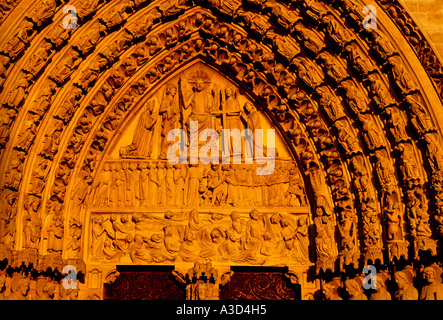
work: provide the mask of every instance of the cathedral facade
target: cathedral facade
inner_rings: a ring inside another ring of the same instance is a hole
[[[7,0],[0,4],[0,252],[0,300],[134,299],[175,300],[442,300],[443,172],[443,68],[433,48],[399,1],[376,0],[371,6],[359,0],[75,0]]]

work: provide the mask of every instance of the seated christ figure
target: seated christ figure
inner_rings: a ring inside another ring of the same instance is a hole
[[[206,143],[209,135],[207,131],[201,132],[206,129],[216,129],[216,116],[212,113],[214,108],[214,99],[212,95],[206,91],[209,80],[205,74],[197,74],[195,81],[188,81],[193,84],[193,92],[184,102],[184,108],[187,109],[191,108],[191,112],[188,119],[187,123],[189,130],[190,138],[194,137],[197,139],[205,140],[198,143]],[[198,150],[195,150],[196,146],[191,143],[191,154],[198,154]],[[198,125],[194,125],[197,121]],[[212,143],[216,141],[209,141]]]

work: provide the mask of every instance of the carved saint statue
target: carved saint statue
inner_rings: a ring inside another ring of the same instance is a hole
[[[120,156],[133,156],[150,157],[152,152],[153,146],[153,141],[154,129],[157,122],[158,116],[156,112],[158,102],[155,98],[148,101],[146,107],[141,115],[136,128],[133,138],[132,144],[128,146],[125,146],[120,149]]]
[[[167,84],[163,99],[159,111],[162,116],[161,149],[160,158],[163,159],[167,158],[167,152],[170,146],[174,142],[168,141],[167,137],[170,130],[177,129],[179,128],[180,110],[175,97],[177,92],[177,87],[172,84]]]
[[[225,90],[225,94],[222,99],[222,107],[226,113],[226,117],[224,120],[227,122],[223,124],[224,129],[231,129],[229,130],[237,129],[241,131],[243,127],[243,125],[240,117],[242,112],[240,105],[237,98],[236,98],[234,89],[231,87],[227,87]],[[231,149],[241,153],[241,141],[238,139],[233,139],[230,143]]]
[[[207,87],[210,82],[209,77],[203,72],[197,72],[194,78],[189,81],[193,86],[193,91],[184,102],[184,108],[186,109],[191,108],[191,113],[188,120],[190,122],[198,122],[198,126],[192,126],[188,122],[190,136],[200,134],[205,129],[215,129],[215,117],[212,113],[214,106],[214,97],[207,91]],[[207,134],[202,136],[199,138],[206,140],[207,138]]]
[[[349,279],[345,281],[345,287],[348,292],[350,296],[349,300],[368,300],[366,296],[363,292],[363,288],[361,284],[357,279]]]
[[[398,300],[418,300],[418,292],[416,288],[412,285],[412,276],[409,276],[407,271],[399,271],[395,272],[395,279],[399,290],[395,292],[395,299]]]
[[[434,268],[432,267],[425,267],[424,270],[423,278],[427,281],[428,284],[423,287],[420,294],[420,300],[443,300],[443,284],[439,281],[438,281],[436,272]]]

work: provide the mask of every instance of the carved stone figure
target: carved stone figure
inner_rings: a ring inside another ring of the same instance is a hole
[[[372,293],[369,300],[391,300],[391,296],[386,287],[385,281],[384,281],[382,276],[377,276],[376,283],[376,292]]]
[[[326,29],[329,35],[333,41],[343,48],[344,46],[354,39],[354,37],[352,33],[341,25],[339,22],[330,16],[325,16],[322,18],[322,22],[326,24]]]
[[[322,2],[315,0],[304,0],[302,4],[305,9],[306,9],[306,13],[313,19],[319,21],[324,15],[328,13],[328,9],[326,5],[325,6]]]
[[[89,28],[84,38],[81,39],[76,43],[74,45],[83,55],[87,55],[98,43],[105,32],[106,30],[106,26],[98,22],[96,22]]]
[[[5,145],[8,139],[10,126],[12,122],[16,115],[16,111],[13,109],[6,108],[1,106],[0,111],[0,146],[2,149]]]
[[[339,88],[343,88],[345,90],[346,94],[347,102],[349,106],[353,111],[353,112],[357,114],[366,112],[369,110],[368,105],[362,93],[357,87],[354,82],[350,80],[347,80],[340,83]]]
[[[154,21],[156,21],[161,17],[161,13],[159,12],[157,8],[153,8],[146,16],[144,16],[139,20],[131,24],[127,27],[128,31],[134,36],[135,40],[144,36],[149,32],[152,27],[154,23]]]
[[[385,108],[395,103],[395,101],[391,94],[387,88],[383,83],[380,78],[377,74],[369,74],[367,78],[370,83],[371,91],[373,98],[379,107],[384,109]]]
[[[24,206],[26,211],[23,217],[23,237],[24,241],[23,246],[25,248],[37,248],[40,240],[41,233],[42,223],[41,219],[38,214],[38,210],[40,205],[40,200],[35,197],[29,196]]]
[[[323,293],[325,297],[326,300],[344,300],[338,295],[338,291],[339,285],[334,281],[330,281],[323,286]]]
[[[29,300],[29,295],[28,297],[30,286],[30,279],[19,275],[15,277],[14,276],[11,282],[11,293],[8,298],[8,300]]]
[[[318,216],[314,218],[314,222],[316,227],[316,234],[317,234],[315,239],[317,255],[321,258],[321,257],[325,258],[329,258],[334,256],[333,240],[332,241],[333,233],[332,222],[330,217],[325,215],[323,216]]]
[[[306,198],[305,200],[303,181],[301,177],[299,172],[295,166],[294,166],[290,168],[289,175],[289,184],[287,192],[288,201],[290,206],[305,206],[306,204]]]
[[[392,195],[386,195],[386,199],[387,204],[385,206],[385,212],[388,226],[387,235],[388,241],[397,240],[401,240],[402,228],[403,221],[402,216],[398,202],[398,198],[394,192]]]
[[[420,180],[420,173],[419,169],[413,150],[413,146],[409,143],[400,143],[397,147],[400,152],[401,156],[401,162],[400,167],[402,171],[404,179],[408,181],[414,182]]]
[[[105,24],[107,27],[109,29],[125,21],[128,15],[127,11],[130,11],[135,5],[133,1],[131,0],[126,0],[119,3],[110,10],[104,15],[102,19]]]
[[[350,155],[356,153],[361,152],[361,148],[359,144],[359,142],[356,136],[349,126],[347,120],[339,120],[334,123],[338,131],[338,138],[340,142],[346,153]]]
[[[424,268],[423,277],[427,283],[421,290],[419,300],[443,300],[443,284],[437,280],[437,275],[436,271],[433,267],[429,266],[429,267]]]
[[[215,105],[214,97],[208,92],[207,87],[210,82],[210,80],[207,74],[203,72],[196,72],[193,78],[189,81],[193,86],[193,91],[186,98],[186,93],[184,93],[185,99],[183,107],[186,109],[191,108],[191,113],[189,116],[187,125],[190,135],[198,135],[200,140],[207,140],[208,134],[204,135],[200,135],[201,131],[205,129],[215,129],[215,117],[212,113]],[[194,154],[198,151],[191,147],[191,153]],[[197,122],[197,126],[191,126],[191,122]]]
[[[316,92],[320,95],[319,105],[324,108],[325,111],[332,121],[335,121],[341,118],[346,116],[344,112],[343,108],[338,100],[334,94],[332,94],[329,88],[325,86],[321,86],[321,87],[316,88]]]
[[[44,66],[49,57],[51,53],[52,44],[48,42],[44,41],[46,42],[43,42],[42,46],[37,49],[35,54],[29,59],[25,68],[23,69],[27,72],[28,72],[34,76],[38,76],[37,75]]]
[[[7,41],[2,50],[3,53],[13,60],[24,50],[27,45],[32,39],[34,32],[33,27],[34,27],[33,23],[27,20],[23,20],[20,25],[18,29],[19,31],[12,37]]]
[[[409,139],[408,135],[406,131],[406,126],[405,122],[402,117],[398,108],[394,107],[390,108],[386,108],[385,111],[386,114],[389,118],[390,130],[396,142],[399,142],[404,141]]]
[[[392,75],[397,86],[400,90],[402,94],[407,94],[416,89],[416,87],[410,74],[405,68],[402,63],[400,58],[397,56],[395,56],[387,59],[392,68]]]
[[[244,20],[245,21],[247,26],[254,32],[260,35],[260,36],[264,36],[268,30],[272,28],[272,26],[267,20],[264,16],[250,12],[246,12],[241,9],[237,11],[237,15],[241,16]]]
[[[29,18],[35,23],[37,27],[40,27],[44,22],[52,17],[55,13],[57,6],[57,2],[54,0],[43,0],[35,7],[33,9],[29,15]]]
[[[428,114],[425,107],[411,95],[405,96],[405,100],[411,112],[412,117],[411,121],[413,125],[419,134],[423,134],[430,131],[434,129],[431,118]]]
[[[76,87],[72,89],[72,90],[68,95],[66,99],[63,102],[55,115],[55,117],[62,120],[65,124],[68,123],[74,113],[76,108],[79,104],[79,100],[83,91],[79,88]]]
[[[388,188],[393,184],[394,180],[394,174],[392,170],[392,166],[390,162],[388,157],[387,152],[385,149],[375,150],[375,156],[377,160],[376,167],[376,171],[379,181],[383,188]]]
[[[376,29],[369,29],[368,32],[369,30],[370,37],[374,44],[374,48],[383,60],[385,60],[396,53],[396,50],[393,45],[391,41],[387,39],[387,37],[380,31]]]
[[[250,156],[255,155],[255,157],[259,157],[264,154],[264,145],[262,137],[260,135],[256,135],[256,130],[261,129],[261,124],[259,114],[254,106],[251,102],[247,101],[244,106],[245,115],[246,121],[246,125],[247,129],[251,130],[252,134],[252,138],[245,139],[245,147],[246,151],[245,152],[246,156]]]
[[[0,274],[0,301],[5,300],[6,300],[5,294],[6,286],[6,275],[4,274]]]
[[[23,170],[23,164],[25,157],[25,153],[21,151],[14,150],[12,154],[8,164],[8,168],[5,173],[5,176],[3,181],[5,185],[15,190],[18,190],[22,178]]]
[[[46,225],[45,232],[46,230],[47,248],[48,252],[61,252],[63,248],[64,224],[64,220],[63,216],[62,207],[60,204],[56,204],[52,210],[52,212],[47,216],[46,221]]]
[[[32,78],[32,74],[22,73],[22,74],[18,81],[14,86],[13,88],[8,94],[5,101],[7,105],[15,109],[17,109],[22,102],[26,95]]]
[[[336,82],[339,83],[344,79],[348,77],[349,76],[347,71],[346,70],[339,61],[337,57],[335,57],[331,54],[330,53],[325,51],[319,54],[319,60],[320,58],[323,62],[322,64],[326,71],[325,73]]]
[[[272,14],[276,19],[279,24],[284,28],[291,31],[294,24],[301,19],[294,11],[290,10],[285,6],[276,2],[268,1],[264,3],[264,8],[269,8]]]
[[[297,24],[295,28],[296,32],[300,35],[301,40],[304,46],[309,50],[314,53],[316,57],[325,47],[326,46],[324,42],[316,33],[300,24]]]
[[[80,55],[78,52],[73,49],[72,49],[65,54],[65,58],[61,61],[58,67],[55,71],[50,77],[56,82],[60,85],[63,84],[73,71],[80,63],[81,62]]]
[[[366,296],[363,292],[363,287],[360,282],[359,279],[349,279],[345,281],[345,287],[350,296],[349,300],[368,300]]]
[[[53,127],[50,132],[45,135],[45,139],[43,143],[43,147],[40,153],[42,155],[52,160],[57,152],[58,150],[58,145],[59,145],[64,124],[61,120],[54,120],[54,124]]]
[[[305,84],[313,89],[319,86],[323,83],[323,78],[324,78],[323,74],[318,71],[312,61],[303,57],[299,58],[299,57],[294,59],[293,63],[297,66],[297,71],[298,77],[302,79]]]
[[[300,49],[296,42],[286,37],[276,35],[273,40],[273,43],[279,53],[285,58],[289,61],[292,61],[294,57],[300,53]]]
[[[155,126],[158,119],[158,115],[155,110],[158,110],[158,103],[156,99],[152,99],[147,102],[146,106],[139,119],[136,129],[134,133],[132,144],[121,148],[120,153],[121,156],[131,156],[150,157],[153,149],[153,138]]]
[[[352,65],[359,73],[363,75],[366,75],[375,68],[373,66],[370,61],[361,50],[355,43],[351,43],[347,45],[346,44],[345,49],[348,53],[348,57],[349,61]]]
[[[343,250],[351,252],[355,249],[355,245],[357,217],[351,210],[345,210],[341,213],[341,217],[339,227],[339,231],[341,238],[341,246]]]
[[[419,295],[418,291],[413,285],[412,276],[409,271],[403,270],[405,271],[399,271],[395,272],[395,279],[398,287],[398,291],[395,292],[395,299],[398,300],[418,300]]]
[[[360,114],[358,118],[362,124],[362,129],[364,133],[364,139],[367,145],[370,150],[374,150],[383,147],[385,144],[383,140],[382,139],[382,135],[375,122],[373,117],[369,114]]]
[[[440,144],[434,135],[430,134],[425,134],[424,139],[427,145],[427,150],[426,154],[430,163],[431,164],[434,175],[439,176],[441,176],[441,173],[443,169],[443,154],[442,149]]]

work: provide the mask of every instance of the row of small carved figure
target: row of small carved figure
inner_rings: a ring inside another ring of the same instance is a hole
[[[421,271],[415,270],[410,266],[401,271],[396,271],[392,277],[385,273],[376,274],[369,281],[369,274],[366,278],[360,277],[346,280],[343,284],[338,280],[333,280],[325,284],[322,291],[323,295],[326,300],[343,300],[344,297],[350,300],[381,300],[443,300],[443,284],[441,281],[441,268],[435,264],[425,267],[421,272],[421,277],[413,277],[417,273]],[[395,285],[389,283],[389,278],[394,278],[390,281],[395,280]]]
[[[30,278],[17,274],[11,278],[4,274],[0,274],[0,300],[68,300],[77,300],[79,291],[79,289],[64,289],[62,282],[58,283],[58,282],[45,279],[36,280],[35,287]]]
[[[92,217],[91,258],[97,261],[118,261],[125,256],[129,256],[133,263],[153,263],[173,262],[177,259],[188,262],[200,257],[212,261],[223,261],[228,260],[238,263],[257,264],[261,265],[265,263],[268,257],[305,263],[309,262],[309,253],[308,249],[309,241],[307,218],[303,217],[295,219],[275,213],[270,217],[261,214],[256,210],[252,210],[248,221],[241,219],[239,213],[234,212],[230,215],[231,221],[223,221],[223,215],[213,213],[209,219],[201,218],[196,210],[192,210],[189,215],[188,222],[179,223],[187,218],[167,211],[164,219],[150,217],[145,214],[123,215],[120,219],[114,215],[105,220],[103,216]]]
[[[275,170],[271,175],[256,175],[254,166],[230,164],[232,165],[191,166],[179,164],[173,165],[161,162],[125,163],[113,162],[104,164],[99,181],[92,189],[93,206],[102,206],[131,207],[196,205],[207,206],[236,205],[289,206],[306,206],[303,181],[298,170],[293,163],[277,163]]]

